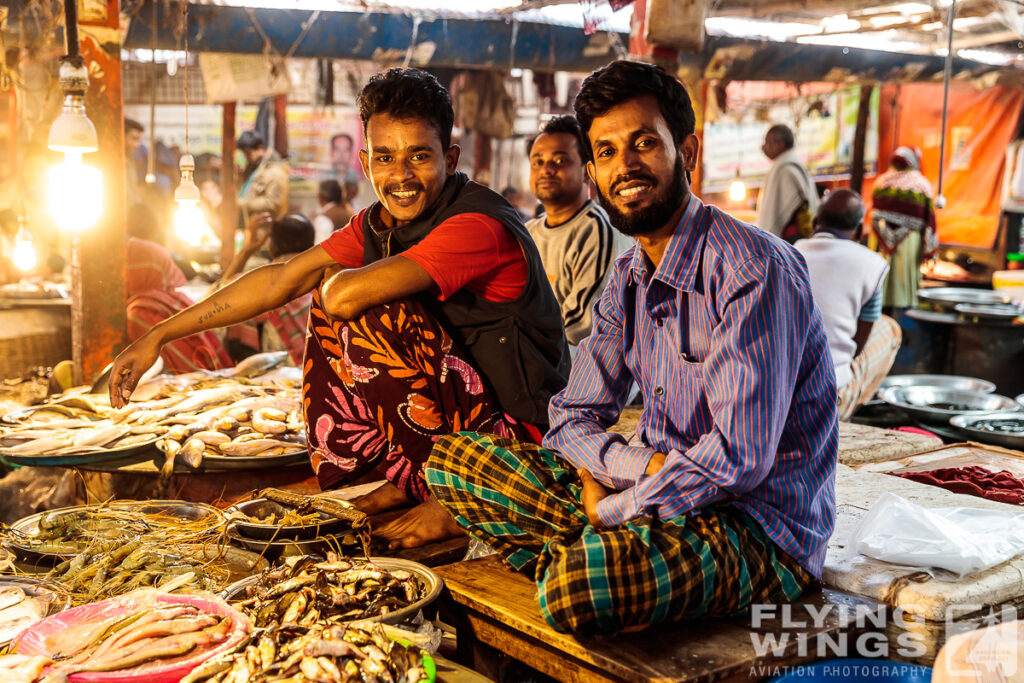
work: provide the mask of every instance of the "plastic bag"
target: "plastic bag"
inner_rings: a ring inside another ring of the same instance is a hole
[[[884,493],[860,523],[849,545],[854,551],[875,559],[897,564],[928,568],[942,568],[961,577],[1003,563],[1024,552],[1024,513],[972,508],[924,508],[892,493]]]

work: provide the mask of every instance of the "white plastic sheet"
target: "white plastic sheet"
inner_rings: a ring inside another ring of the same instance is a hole
[[[884,493],[869,511],[854,533],[850,546],[855,552],[886,562],[924,568],[941,568],[962,577],[1000,564],[1024,552],[1024,513],[971,508],[924,508],[892,493]]]

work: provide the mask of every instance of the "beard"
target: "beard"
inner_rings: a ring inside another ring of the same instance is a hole
[[[671,182],[667,184],[660,183],[654,176],[642,173],[636,173],[616,178],[612,185],[632,180],[646,180],[656,187],[660,187],[652,202],[644,208],[636,210],[620,210],[606,193],[598,187],[598,200],[608,215],[613,226],[624,235],[632,237],[649,233],[661,228],[680,208],[688,195],[688,186],[680,154],[676,161]]]

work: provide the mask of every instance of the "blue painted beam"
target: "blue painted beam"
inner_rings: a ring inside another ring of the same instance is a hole
[[[402,61],[413,43],[411,65],[429,67],[482,68],[589,71],[613,60],[617,56],[607,35],[601,32],[586,37],[582,29],[544,24],[468,19],[423,19],[418,22],[409,15],[378,12],[359,13],[323,11],[294,50],[295,57],[370,60],[386,62]],[[189,46],[192,51],[261,54],[265,53],[265,42],[250,16],[254,17],[276,53],[287,54],[303,31],[303,25],[314,13],[306,10],[275,10],[189,4]],[[151,0],[143,0],[140,10],[134,13],[125,41],[125,47],[147,49],[152,45]],[[181,42],[173,36],[171,12],[178,13],[178,4],[158,2],[157,45],[159,49],[181,49]],[[618,34],[624,46],[628,42],[628,34]]]

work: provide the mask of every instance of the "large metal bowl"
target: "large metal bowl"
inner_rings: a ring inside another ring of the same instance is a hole
[[[996,389],[996,385],[989,381],[972,377],[934,374],[908,374],[906,375],[891,375],[883,379],[879,386],[879,391],[893,387],[916,386],[929,386],[962,391],[972,391],[986,393],[993,393]]]
[[[1015,449],[1024,450],[1024,412],[974,416],[970,415],[964,415],[956,416],[950,419],[950,424],[967,437],[977,441],[1004,446]]]
[[[882,392],[882,397],[885,402],[899,409],[912,417],[927,423],[945,426],[949,424],[950,418],[959,415],[979,415],[998,412],[1013,412],[1020,410],[1015,401],[1007,397],[995,394],[973,391],[960,391],[928,386],[891,387]]]
[[[391,624],[397,624],[413,617],[422,609],[436,601],[443,588],[443,579],[431,569],[417,562],[398,558],[378,557],[370,557],[369,562],[389,571],[404,570],[414,575],[421,587],[421,598],[405,607],[385,614],[367,618]],[[246,588],[257,584],[260,578],[257,574],[230,585],[218,595],[228,602],[243,599]],[[359,558],[345,558],[350,560],[365,561]]]
[[[984,321],[989,320],[1010,322],[1022,315],[1021,305],[1015,303],[1007,304],[957,304],[954,308],[955,312],[965,319],[976,321]]]
[[[953,312],[957,304],[989,305],[994,304],[1008,304],[1013,302],[1013,298],[998,291],[956,287],[923,288],[918,291],[918,298],[928,304],[935,310],[949,312]]]

